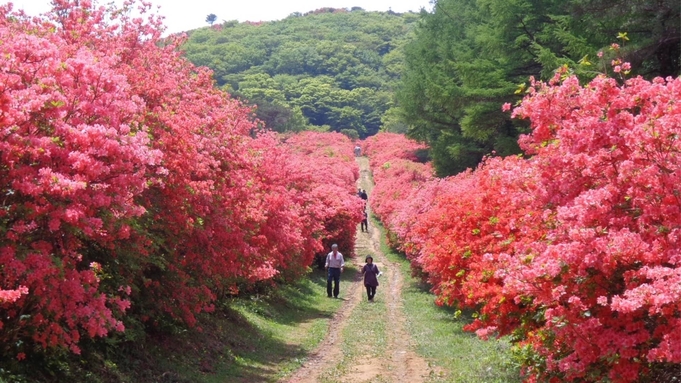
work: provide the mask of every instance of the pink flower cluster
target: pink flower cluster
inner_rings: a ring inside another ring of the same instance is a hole
[[[10,303],[14,302],[19,299],[23,295],[28,294],[28,289],[24,285],[15,290],[0,290],[0,303]],[[0,330],[1,328],[1,322],[0,324]]]

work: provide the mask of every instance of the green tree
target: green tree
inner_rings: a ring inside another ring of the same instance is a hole
[[[623,47],[624,58],[637,68],[637,73],[647,76],[679,75],[679,43],[681,2],[668,0],[641,0],[635,1],[611,0],[438,0],[432,13],[422,12],[415,39],[406,46],[405,69],[396,99],[409,126],[408,134],[431,145],[437,173],[441,175],[454,174],[478,163],[484,155],[494,152],[501,155],[517,153],[516,138],[525,128],[510,120],[509,114],[501,112],[501,105],[506,102],[515,103],[522,95],[513,94],[530,76],[549,78],[558,66],[567,65],[586,80],[597,73],[596,65],[587,65],[589,55],[596,63],[595,52],[606,50],[622,31],[631,39]]]
[[[205,21],[211,25],[211,27],[216,20],[217,20],[217,16],[214,14],[212,13],[208,15],[207,16]]]
[[[234,95],[244,99],[247,103],[253,107],[256,117],[263,123],[264,127],[280,132],[305,130],[309,124],[302,112],[300,108],[292,105],[287,101],[285,93],[280,88],[278,83],[267,74],[261,73],[259,74],[247,74],[238,85],[239,91],[233,93]]]

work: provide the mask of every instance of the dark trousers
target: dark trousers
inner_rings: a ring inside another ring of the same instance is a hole
[[[333,296],[338,298],[339,292],[340,273],[341,274],[340,268],[328,268],[327,277],[327,294],[330,298],[332,295],[332,281],[334,282],[333,291]]]
[[[376,286],[371,286],[365,285],[367,291],[367,295],[369,300],[373,300],[374,297],[376,293]]]
[[[368,233],[368,224],[367,220],[362,220],[361,223],[361,230],[362,232],[367,231]]]

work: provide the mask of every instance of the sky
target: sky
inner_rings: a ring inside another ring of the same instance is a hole
[[[206,16],[210,14],[216,14],[218,23],[224,20],[255,21],[266,21],[283,19],[295,12],[303,13],[324,7],[347,8],[358,6],[368,11],[386,11],[390,10],[397,12],[418,11],[422,8],[433,10],[429,0],[188,0],[148,0],[155,6],[160,6],[158,14],[165,16],[166,33],[175,33],[207,26]],[[50,9],[50,0],[13,0],[14,9],[22,9],[29,15],[36,15],[46,12]],[[98,4],[106,4],[111,0],[98,0]],[[8,3],[4,0],[0,0],[1,4]]]

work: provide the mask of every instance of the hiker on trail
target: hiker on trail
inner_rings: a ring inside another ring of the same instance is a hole
[[[358,145],[356,145],[354,149],[354,154],[356,157],[360,157],[361,155],[361,147]]]
[[[368,215],[366,209],[365,209],[363,213],[363,219],[361,222],[361,231],[364,232],[366,231],[368,234]]]
[[[340,276],[344,268],[344,259],[342,254],[338,250],[338,245],[333,243],[331,252],[327,254],[325,266],[327,273],[327,296],[332,297],[332,281],[334,282],[333,291],[333,297],[338,299]]]
[[[365,260],[366,263],[363,267],[361,271],[364,277],[364,284],[366,288],[369,302],[373,302],[376,292],[376,288],[379,284],[377,278],[381,273],[378,268],[373,262],[373,256],[368,255]]]
[[[364,189],[360,189],[360,193],[359,194],[360,198],[364,200],[366,204],[367,199],[368,201],[368,196],[365,190]]]

